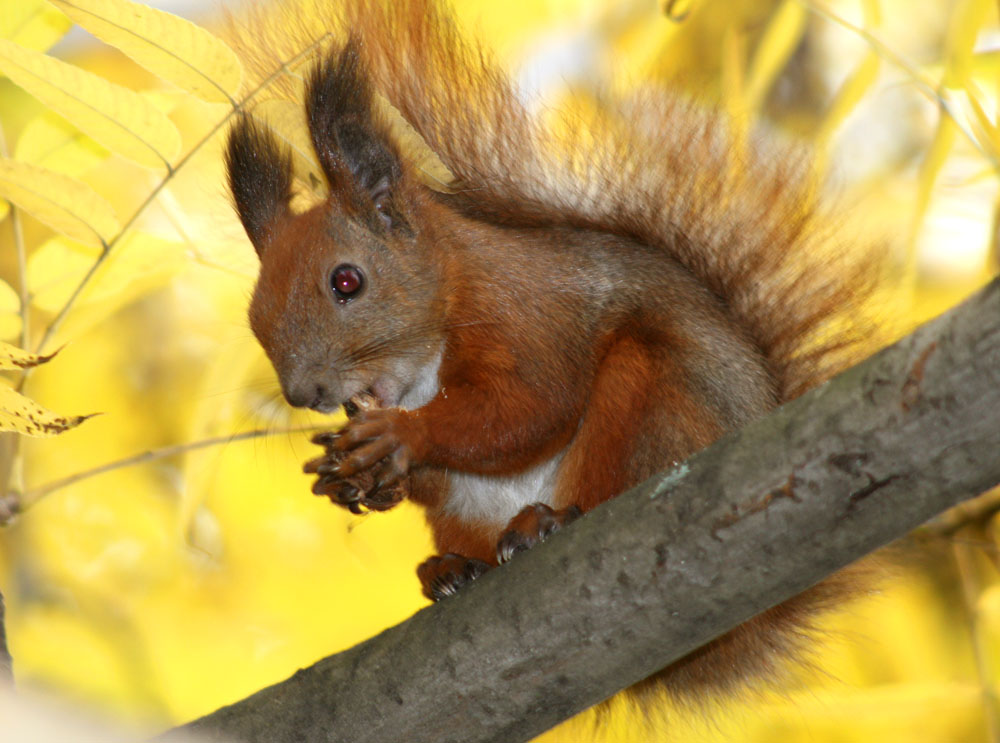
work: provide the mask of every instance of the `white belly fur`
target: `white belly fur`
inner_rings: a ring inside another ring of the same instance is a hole
[[[528,470],[513,476],[492,476],[453,471],[448,472],[449,493],[443,508],[444,513],[469,521],[493,524],[502,528],[525,506],[539,502],[553,505],[553,494],[557,470],[564,454],[560,453],[550,459]],[[439,392],[438,372],[441,362],[441,352],[433,360],[418,371],[414,382],[398,403],[405,409],[421,408]]]
[[[449,495],[443,511],[464,520],[494,524],[503,527],[525,506],[539,502],[553,505],[553,495],[556,476],[562,457],[561,453],[529,470],[512,476],[492,476],[452,471],[448,473],[449,483]]]

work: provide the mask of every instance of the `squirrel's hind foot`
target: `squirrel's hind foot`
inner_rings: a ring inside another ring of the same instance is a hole
[[[516,554],[532,547],[581,515],[581,510],[575,506],[559,510],[555,510],[543,503],[535,503],[524,508],[511,520],[496,547],[496,560],[499,565],[507,562]],[[425,596],[433,601],[438,601],[454,594],[490,569],[491,565],[479,559],[465,557],[455,553],[448,553],[443,555],[430,557],[416,569]]]
[[[515,555],[532,547],[580,516],[582,512],[578,507],[574,506],[559,510],[555,510],[543,503],[535,503],[524,508],[511,520],[497,545],[496,555],[498,563],[502,564],[508,561]]]
[[[487,562],[473,558],[469,558],[453,553],[448,553],[440,556],[432,556],[418,566],[417,571],[424,595],[433,601],[439,601],[458,592],[462,587],[479,577],[491,567]]]

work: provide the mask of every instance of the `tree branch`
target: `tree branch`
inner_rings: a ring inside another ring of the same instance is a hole
[[[504,567],[490,572],[460,593],[365,642],[298,672],[291,678],[182,728],[208,736],[223,734],[244,741],[501,741],[525,740],[671,663],[750,617],[804,590],[839,568],[898,537],[963,499],[980,494],[1000,480],[1000,279],[962,305],[860,365],[743,430],[731,434],[678,467],[605,504]]]

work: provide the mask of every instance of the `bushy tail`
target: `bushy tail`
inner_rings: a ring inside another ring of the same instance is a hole
[[[859,308],[872,283],[872,264],[837,239],[837,218],[823,209],[810,178],[807,154],[767,138],[736,136],[723,115],[659,90],[642,90],[625,100],[610,101],[586,120],[564,121],[561,127],[546,126],[526,108],[521,93],[482,47],[462,37],[441,0],[295,0],[282,4],[283,19],[249,25],[255,30],[238,45],[254,60],[259,80],[327,33],[340,44],[347,33],[356,36],[376,88],[429,145],[456,179],[453,189],[468,210],[486,219],[525,225],[564,223],[618,234],[661,247],[715,292],[763,351],[772,368],[783,400],[793,398],[852,360],[861,333]]]

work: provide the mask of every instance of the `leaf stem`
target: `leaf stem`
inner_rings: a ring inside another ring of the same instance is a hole
[[[26,252],[23,229],[19,208],[10,203],[10,215],[17,258],[20,307],[20,314],[22,323],[21,334],[21,347],[27,351],[30,341],[30,326],[29,321],[30,311],[30,297],[28,286],[26,263]]]
[[[30,342],[30,296],[28,287],[26,263],[27,261],[23,227],[19,208],[13,202],[9,202],[9,215],[11,222],[12,236],[15,247],[17,260],[19,303],[20,301],[19,313],[22,323],[21,334],[21,347],[26,350]],[[5,482],[0,483],[0,492],[4,495],[21,490],[23,486],[23,476],[21,438],[15,434],[7,453],[9,460]],[[9,155],[5,132],[0,123],[0,154],[6,159]],[[0,512],[4,505],[0,502]],[[18,390],[22,381],[19,380]]]
[[[13,683],[12,664],[12,660],[7,646],[5,624],[5,607],[2,593],[0,593],[0,686]]]
[[[20,311],[19,313],[22,321],[21,336],[21,347],[27,351],[30,340],[29,310],[30,304],[26,267],[26,250],[23,230],[19,209],[13,202],[9,202],[12,234],[16,252],[19,287]],[[6,159],[10,156],[3,127],[0,122],[0,156]]]

